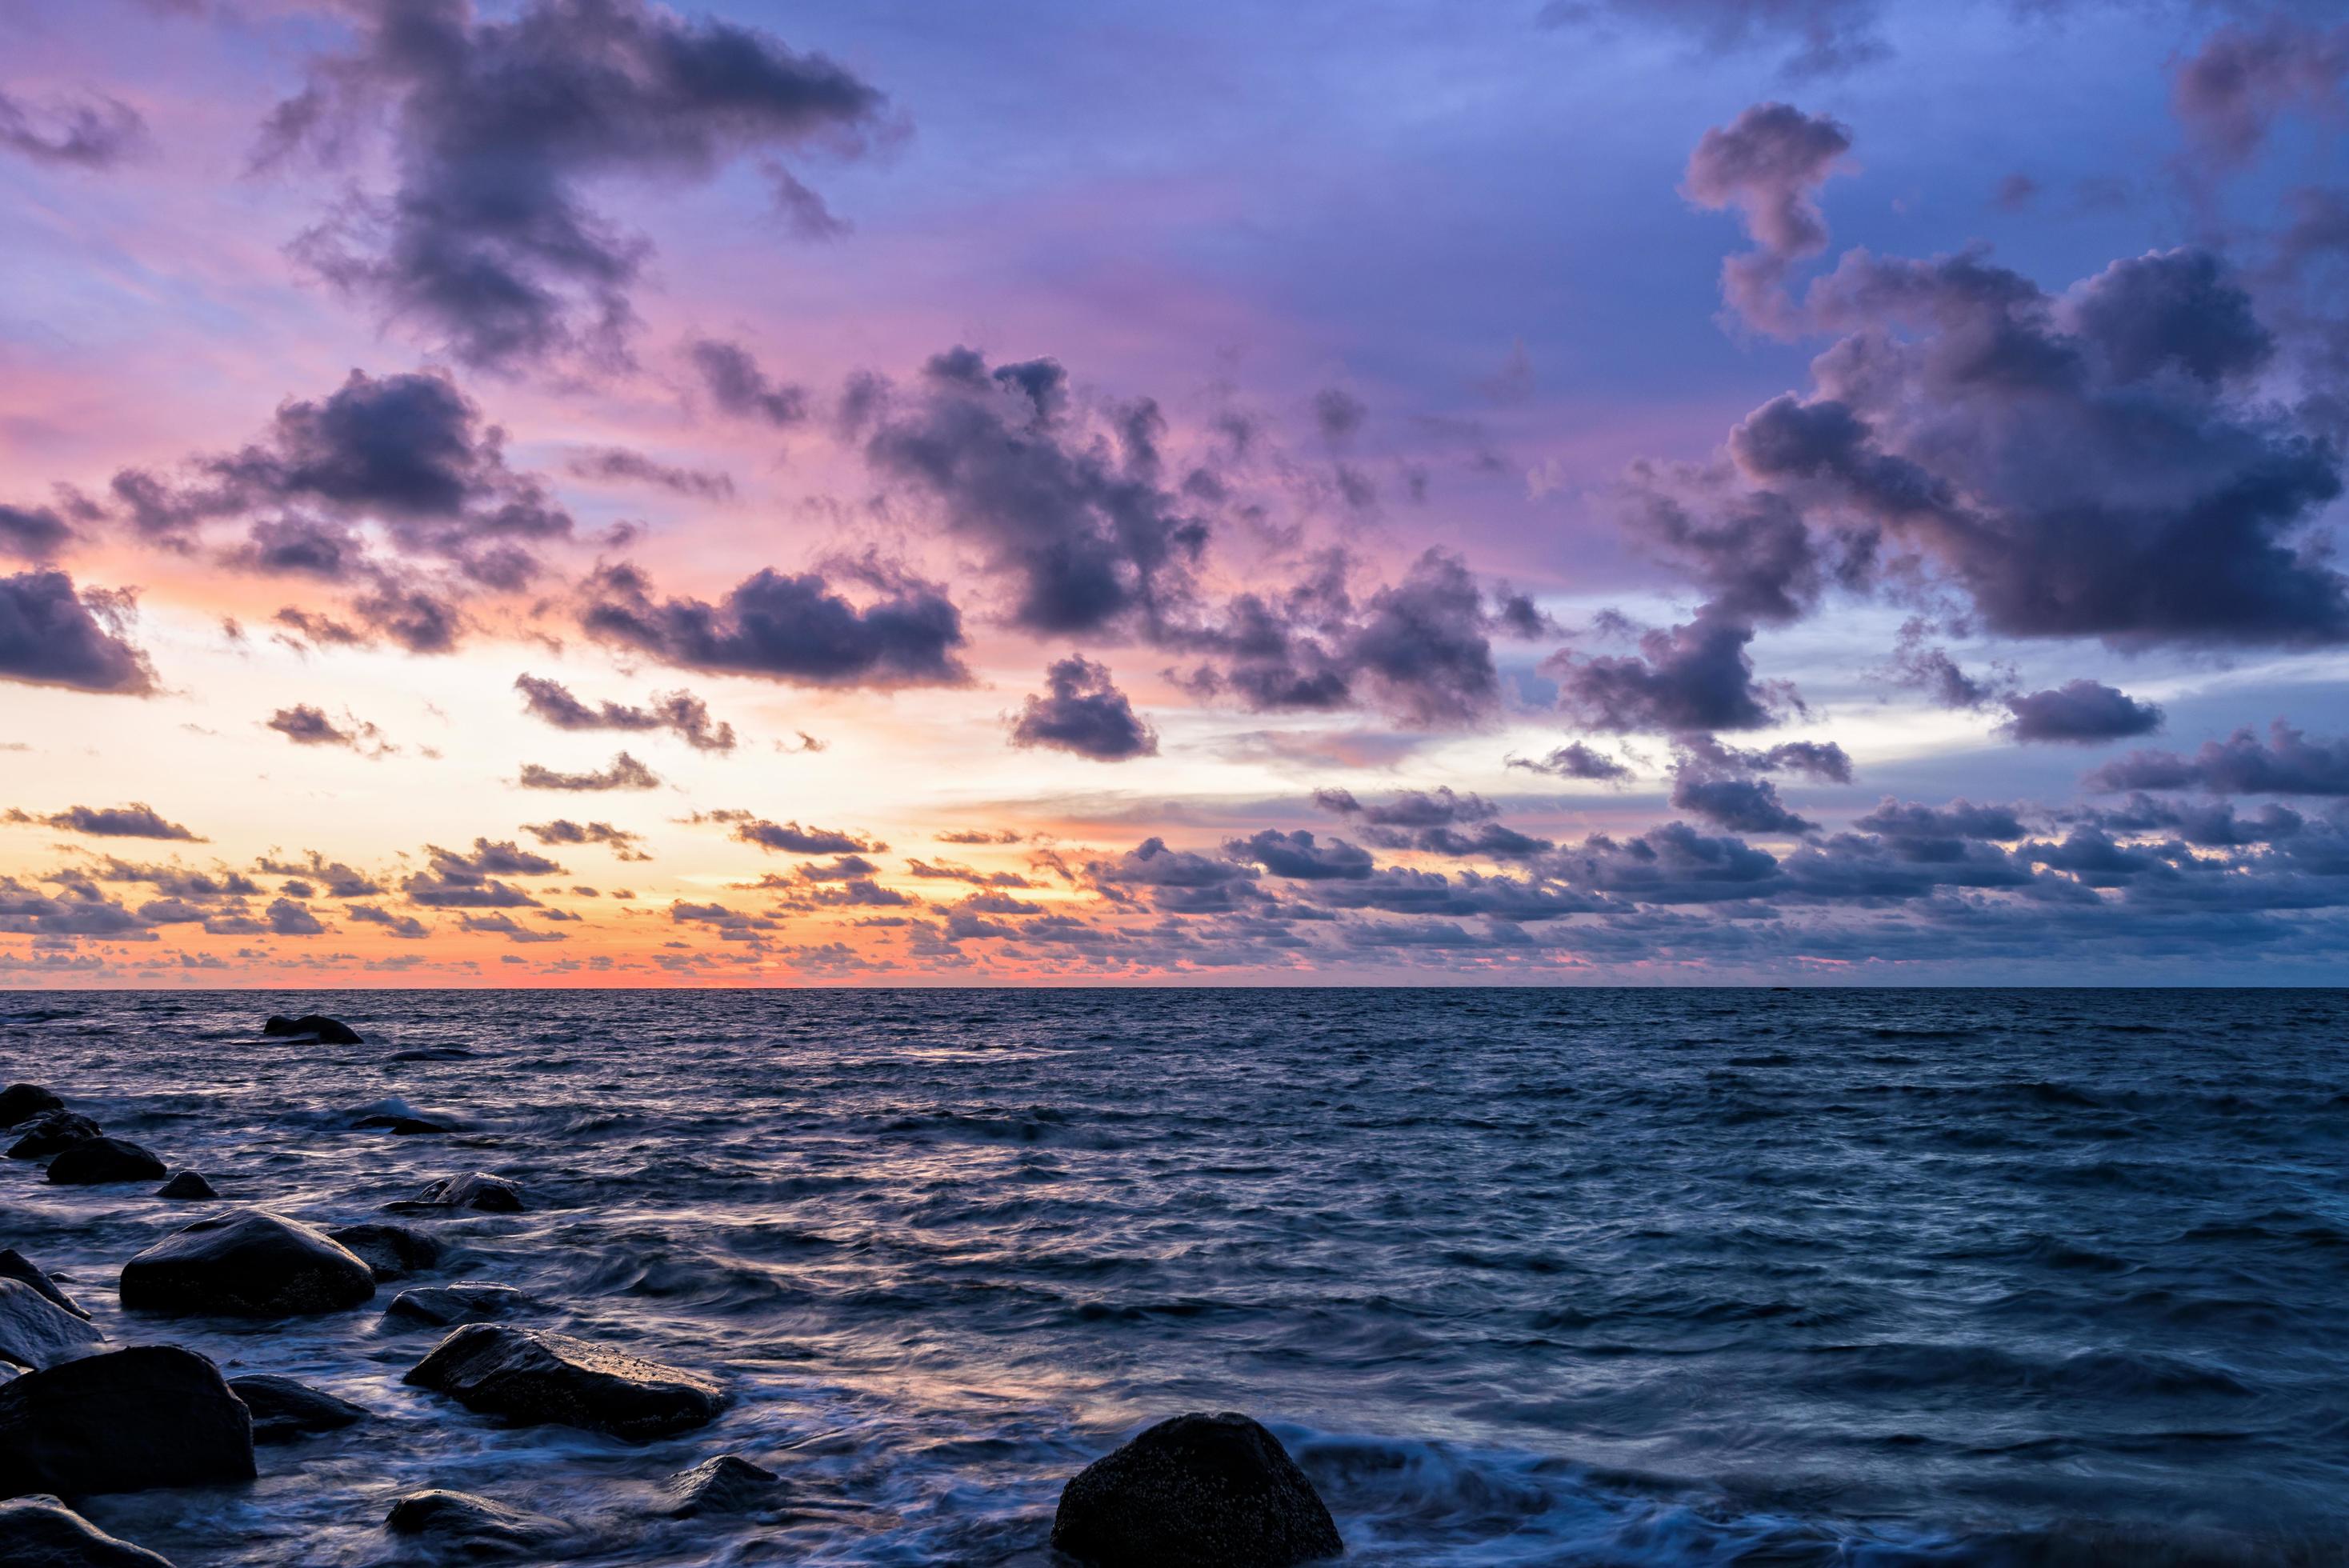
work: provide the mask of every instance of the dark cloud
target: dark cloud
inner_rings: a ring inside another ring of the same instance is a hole
[[[1541,666],[1558,684],[1560,710],[1588,727],[1611,732],[1705,732],[1762,728],[1777,722],[1792,698],[1783,686],[1758,682],[1747,649],[1754,629],[1733,619],[1705,612],[1688,624],[1642,634],[1638,655],[1583,655],[1563,650]]]
[[[1345,445],[1359,432],[1368,417],[1368,408],[1362,401],[1342,388],[1332,387],[1317,391],[1311,402],[1315,423],[1323,439],[1333,447]]]
[[[348,919],[357,923],[380,926],[392,937],[404,940],[422,940],[429,936],[429,930],[421,921],[413,916],[393,914],[377,906],[362,904],[354,904],[347,907],[344,913]]]
[[[524,694],[526,712],[559,728],[576,731],[610,730],[631,732],[669,729],[697,750],[731,752],[738,744],[730,723],[713,721],[704,699],[687,690],[656,694],[647,707],[629,707],[606,699],[598,706],[589,707],[557,681],[523,673],[515,679],[515,688]]]
[[[786,428],[802,423],[810,416],[810,399],[804,388],[771,380],[749,351],[736,344],[712,339],[697,339],[688,345],[688,355],[710,400],[721,410],[736,417],[758,419],[774,427]]]
[[[44,164],[98,169],[113,166],[145,150],[150,140],[144,118],[132,107],[110,97],[94,94],[38,108],[5,92],[0,92],[0,149]]]
[[[660,788],[660,780],[648,768],[623,750],[606,769],[583,773],[565,773],[535,764],[524,764],[518,778],[520,788],[586,792],[618,790],[647,790]]]
[[[908,858],[905,868],[909,875],[926,880],[951,880],[983,887],[1024,889],[1034,885],[1028,878],[1018,873],[1003,871],[986,872],[967,865],[947,861],[933,862],[916,858]],[[963,841],[943,839],[942,841]]]
[[[1047,667],[1047,694],[1028,696],[1011,723],[1009,738],[1013,747],[1057,748],[1105,762],[1157,755],[1157,736],[1152,727],[1135,713],[1126,695],[1116,687],[1107,666],[1073,655]]]
[[[404,878],[401,890],[413,903],[435,908],[491,909],[538,906],[539,901],[526,891],[497,879],[502,876],[561,874],[561,864],[525,850],[510,841],[495,842],[478,837],[470,854],[428,844],[428,869]]]
[[[383,891],[379,883],[372,877],[343,862],[327,861],[320,852],[312,850],[302,861],[285,861],[265,857],[258,862],[258,869],[271,874],[298,878],[324,884],[329,896],[339,899],[371,896]]]
[[[36,819],[17,810],[10,813],[11,820],[36,820],[46,826],[94,837],[125,837],[168,841],[205,841],[185,826],[166,820],[144,802],[112,808],[93,808],[78,805]]]
[[[735,586],[718,605],[693,598],[656,598],[641,572],[625,565],[604,568],[591,580],[579,624],[589,634],[687,668],[759,676],[802,685],[879,687],[962,684],[968,676],[956,652],[965,644],[959,614],[940,587],[868,562],[852,570],[872,592],[871,603],[857,607],[814,573],[788,576],[766,568]]]
[[[2216,795],[2257,794],[2349,796],[2349,738],[2312,739],[2280,718],[2272,722],[2264,742],[2249,727],[2239,728],[2222,741],[2207,741],[2192,755],[2141,749],[2103,765],[2083,781],[2089,789],[2107,792],[2199,790]]]
[[[307,908],[291,899],[280,897],[268,905],[266,913],[269,928],[273,934],[285,936],[303,936],[323,934],[327,929]]]
[[[1634,776],[1632,768],[1593,748],[1586,743],[1578,741],[1555,748],[1539,758],[1506,758],[1506,766],[1562,778],[1610,782],[1625,781]]]
[[[700,469],[662,463],[640,452],[616,447],[603,447],[574,453],[566,460],[566,470],[575,477],[592,480],[635,483],[649,486],[676,495],[711,501],[730,501],[736,493],[731,477],[721,471]]]
[[[1816,830],[1818,825],[1793,812],[1782,802],[1775,784],[1767,779],[1707,776],[1695,771],[1676,772],[1671,798],[1671,806],[1736,832],[1803,834]]]
[[[357,749],[366,747],[371,755],[380,757],[394,749],[384,740],[379,727],[371,723],[347,719],[347,727],[336,725],[321,707],[299,704],[274,711],[264,727],[284,735],[298,746],[336,746]]]
[[[35,571],[0,578],[0,678],[98,693],[147,696],[157,690],[156,675],[145,654],[126,640],[131,604],[127,594],[96,590],[77,591],[71,578],[60,571]]]
[[[1788,104],[1773,102],[1751,106],[1728,126],[1707,129],[1687,164],[1682,189],[1689,200],[1709,209],[1738,208],[1756,249],[1723,263],[1723,294],[1744,319],[1765,330],[1786,331],[1792,326],[1780,289],[1793,263],[1825,250],[1828,233],[1817,200],[1818,190],[1837,169],[1853,145],[1850,129],[1829,118],[1810,116]]]
[[[1403,789],[1366,804],[1345,789],[1326,789],[1314,791],[1313,803],[1332,813],[1351,817],[1372,826],[1416,829],[1489,820],[1499,813],[1494,803],[1473,792],[1462,794],[1444,785],[1432,790]]]
[[[2017,741],[2093,744],[2151,734],[2161,727],[2165,714],[2158,705],[2135,699],[2119,690],[2087,678],[2075,678],[2058,687],[2006,697],[2006,705],[2013,717],[2001,728]]]
[[[1683,766],[1692,766],[1712,772],[1796,772],[1819,782],[1849,783],[1854,774],[1850,756],[1837,743],[1799,740],[1782,743],[1764,748],[1742,748],[1725,745],[1711,735],[1685,734],[1673,738]]]
[[[767,851],[805,854],[842,854],[883,851],[888,846],[837,830],[802,825],[796,820],[779,824],[761,818],[737,821],[732,837]]]
[[[1260,865],[1271,875],[1285,879],[1309,881],[1367,878],[1374,869],[1373,856],[1360,847],[1339,838],[1320,842],[1310,830],[1287,831],[1267,829],[1247,839],[1230,841],[1224,848],[1231,858]]]
[[[0,504],[0,553],[32,562],[45,562],[73,537],[73,530],[55,508],[26,508]]]
[[[1954,861],[1962,858],[1970,842],[2013,842],[2024,837],[2027,830],[2014,807],[1991,804],[1977,805],[1961,798],[1939,808],[1887,798],[1873,811],[1856,820],[1852,826],[1863,832],[1879,835],[1894,843],[1904,858],[1921,861]]]
[[[601,844],[610,848],[621,861],[649,861],[652,857],[642,850],[640,835],[601,821],[581,823],[561,819],[546,822],[523,824],[523,829],[545,845],[576,845]]]
[[[1547,0],[1537,14],[1538,25],[1550,28],[1588,29],[1614,23],[1680,33],[1711,54],[1740,53],[1761,47],[1792,47],[1781,65],[1787,77],[1811,77],[1842,72],[1884,57],[1890,50],[1879,33],[1880,0]]]
[[[2240,163],[2258,151],[2280,115],[2293,108],[2338,118],[2349,106],[2344,88],[2349,85],[2349,26],[2324,28],[2277,14],[2257,24],[2232,24],[2220,28],[2175,67],[2172,106],[2201,152],[2221,163]]]
[[[762,158],[782,210],[802,230],[823,215],[813,194],[773,159],[812,146],[853,154],[881,124],[885,104],[878,90],[821,55],[796,53],[766,32],[724,21],[688,21],[639,0],[534,0],[512,15],[476,17],[468,0],[355,0],[362,34],[354,52],[319,60],[304,92],[276,108],[264,138],[264,160],[305,146],[336,155],[381,104],[393,108],[395,186],[387,197],[359,197],[295,247],[326,278],[376,300],[389,319],[414,324],[466,363],[505,369],[573,352],[605,361],[623,358],[633,315],[630,300],[651,248],[590,204],[590,187],[611,179],[700,183],[740,159]]]

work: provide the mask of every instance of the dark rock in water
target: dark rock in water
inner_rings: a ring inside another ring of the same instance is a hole
[[[512,1286],[487,1283],[460,1281],[446,1286],[425,1286],[402,1291],[387,1308],[386,1317],[404,1318],[419,1324],[441,1326],[507,1316],[528,1305],[524,1293]]]
[[[155,1192],[154,1196],[177,1200],[202,1200],[218,1199],[219,1193],[202,1174],[192,1171],[182,1171],[175,1175]]]
[[[734,1454],[724,1454],[670,1478],[663,1487],[673,1501],[667,1511],[670,1517],[683,1518],[703,1513],[730,1513],[749,1511],[778,1501],[785,1489],[779,1475]]]
[[[520,1510],[468,1493],[435,1489],[408,1494],[396,1501],[385,1520],[385,1529],[396,1535],[427,1538],[444,1552],[475,1557],[523,1556],[543,1553],[563,1542],[573,1532],[565,1522]]]
[[[345,1045],[364,1044],[363,1037],[341,1021],[321,1015],[310,1014],[294,1019],[274,1015],[263,1026],[264,1035],[274,1037],[313,1037],[324,1043]]]
[[[13,1127],[37,1115],[64,1109],[62,1100],[51,1091],[40,1086],[26,1083],[16,1083],[0,1089],[0,1127]]]
[[[104,1335],[85,1319],[55,1304],[28,1284],[13,1278],[0,1279],[0,1361],[30,1369],[40,1369],[90,1354],[104,1342]]]
[[[167,1169],[161,1160],[147,1149],[125,1140],[99,1135],[75,1142],[58,1152],[48,1164],[47,1179],[53,1185],[81,1185],[150,1181],[166,1176]]]
[[[35,1494],[0,1503],[0,1561],[17,1568],[172,1568],[167,1559],[104,1532],[52,1496]]]
[[[364,1408],[290,1378],[266,1374],[231,1378],[228,1387],[249,1408],[253,1421],[253,1442],[257,1446],[284,1444],[315,1434],[341,1429],[368,1417]]]
[[[377,1114],[363,1118],[352,1124],[355,1130],[387,1130],[398,1136],[410,1136],[446,1133],[454,1130],[447,1126],[423,1118],[386,1114]]]
[[[90,1315],[71,1299],[50,1277],[14,1248],[0,1250],[0,1277],[22,1281],[51,1302],[79,1318],[87,1320]]]
[[[0,1384],[0,1497],[47,1492],[67,1496],[238,1482],[254,1479],[250,1415],[209,1359],[177,1346],[146,1346],[84,1357]]]
[[[396,1202],[385,1206],[394,1212],[421,1212],[462,1209],[489,1212],[520,1212],[524,1208],[519,1191],[511,1181],[477,1171],[430,1183],[416,1200]]]
[[[59,1110],[42,1114],[22,1130],[19,1137],[6,1151],[7,1157],[16,1159],[38,1159],[49,1157],[74,1144],[100,1135],[98,1125],[86,1115]]]
[[[403,1378],[410,1385],[450,1395],[475,1412],[500,1416],[517,1425],[562,1424],[639,1440],[665,1436],[707,1424],[725,1408],[729,1397],[715,1380],[561,1335],[494,1325],[477,1324],[457,1328]]]
[[[386,1059],[392,1062],[461,1060],[473,1058],[478,1053],[462,1047],[435,1047],[406,1049],[393,1053]]]
[[[366,1262],[316,1229],[260,1210],[237,1210],[198,1222],[169,1235],[124,1264],[119,1285],[125,1308],[178,1315],[198,1314],[274,1317],[333,1311],[356,1305],[375,1295],[376,1278]]]
[[[1078,1560],[1107,1568],[1280,1568],[1342,1554],[1343,1542],[1325,1505],[1274,1435],[1241,1413],[1186,1414],[1158,1423],[1071,1479],[1061,1494],[1050,1537],[1051,1547]]]
[[[333,1229],[326,1234],[366,1262],[379,1283],[394,1282],[437,1264],[441,1255],[441,1245],[432,1236],[410,1227],[385,1222],[364,1222]]]

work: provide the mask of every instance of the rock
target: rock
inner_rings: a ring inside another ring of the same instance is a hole
[[[1050,1542],[1053,1548],[1084,1563],[1117,1568],[1279,1568],[1342,1554],[1344,1544],[1324,1503],[1276,1438],[1257,1422],[1238,1413],[1187,1414],[1160,1422],[1072,1478],[1061,1493]]]
[[[475,1412],[500,1416],[517,1425],[561,1424],[636,1439],[661,1437],[707,1424],[725,1408],[729,1397],[715,1380],[558,1334],[477,1323],[456,1329],[403,1378],[410,1385],[450,1395]]]
[[[684,1518],[705,1512],[730,1513],[748,1511],[778,1501],[785,1487],[775,1472],[732,1454],[724,1454],[669,1478],[663,1487],[673,1501],[667,1511],[670,1517]]]
[[[322,1015],[309,1014],[294,1019],[275,1015],[267,1019],[263,1027],[264,1034],[270,1037],[312,1037],[323,1043],[341,1045],[357,1045],[365,1043],[362,1037],[341,1021]]]
[[[519,1191],[512,1182],[486,1173],[476,1171],[443,1179],[429,1185],[415,1200],[395,1202],[385,1206],[394,1212],[419,1212],[466,1209],[487,1212],[520,1212],[524,1208]]]
[[[230,1211],[182,1228],[140,1253],[122,1267],[119,1290],[124,1308],[175,1315],[195,1314],[277,1317],[333,1311],[359,1305],[375,1295],[374,1273],[363,1260],[316,1229],[261,1210]]]
[[[475,1557],[522,1556],[543,1553],[561,1543],[573,1531],[564,1522],[514,1508],[465,1492],[434,1489],[407,1494],[395,1501],[385,1520],[385,1529],[396,1535],[428,1538],[445,1553]]]
[[[28,1284],[48,1300],[79,1318],[88,1320],[90,1315],[72,1300],[50,1277],[14,1248],[0,1250],[0,1278],[15,1279]]]
[[[219,1198],[219,1193],[202,1174],[192,1171],[183,1171],[171,1177],[154,1195],[158,1197],[177,1200],[210,1200]]]
[[[387,1308],[386,1315],[436,1326],[486,1320],[508,1315],[528,1304],[523,1293],[514,1287],[493,1284],[460,1281],[450,1285],[419,1287],[402,1291]]]
[[[245,1481],[254,1478],[250,1415],[209,1359],[177,1346],[148,1346],[90,1356],[22,1376],[0,1387],[0,1497],[45,1492],[68,1496]]]
[[[288,1443],[310,1435],[340,1429],[367,1418],[369,1412],[357,1406],[285,1377],[255,1375],[230,1379],[228,1387],[249,1408],[253,1421],[253,1440],[256,1447]]]
[[[56,1154],[72,1144],[99,1136],[101,1130],[94,1120],[78,1113],[58,1110],[42,1114],[23,1129],[19,1137],[5,1152],[10,1159],[42,1159]]]
[[[39,1369],[94,1353],[105,1336],[88,1322],[50,1301],[32,1285],[13,1278],[0,1278],[0,1360],[29,1369]]]
[[[13,1127],[37,1115],[64,1109],[62,1100],[51,1091],[42,1087],[27,1083],[14,1083],[0,1090],[0,1127]]]
[[[129,1140],[99,1135],[70,1144],[57,1154],[47,1166],[47,1182],[61,1185],[86,1185],[156,1180],[168,1174],[163,1161],[150,1150]]]
[[[172,1568],[167,1559],[102,1532],[52,1496],[35,1494],[0,1503],[0,1561],[17,1568]]]
[[[388,1130],[397,1136],[411,1136],[446,1133],[454,1130],[447,1126],[420,1117],[377,1114],[365,1117],[353,1123],[354,1130]]]
[[[380,1222],[364,1222],[334,1229],[326,1233],[367,1264],[379,1283],[396,1281],[435,1265],[442,1255],[440,1243],[429,1234],[407,1226]]]

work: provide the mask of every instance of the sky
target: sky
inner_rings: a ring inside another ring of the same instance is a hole
[[[0,985],[18,986],[1296,983],[2340,984],[2349,981],[2349,591],[2338,556],[2349,412],[2349,21],[2318,0],[1524,0],[1236,5],[430,0],[0,0]]]

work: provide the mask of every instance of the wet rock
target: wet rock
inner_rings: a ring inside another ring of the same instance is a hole
[[[1112,1568],[1279,1568],[1342,1554],[1344,1544],[1324,1503],[1276,1438],[1257,1422],[1238,1413],[1185,1414],[1152,1426],[1123,1448],[1085,1468],[1062,1491],[1051,1533],[1052,1547],[1083,1563]]]
[[[31,1285],[13,1278],[0,1279],[0,1360],[28,1369],[40,1369],[90,1354],[104,1342],[104,1335],[88,1322],[56,1305]]]
[[[198,1314],[274,1317],[333,1311],[359,1305],[375,1295],[374,1273],[363,1260],[319,1230],[264,1211],[251,1209],[228,1212],[182,1228],[136,1255],[123,1266],[119,1288],[125,1308],[176,1315]]]
[[[412,1227],[383,1222],[364,1222],[333,1229],[326,1234],[367,1263],[379,1283],[397,1281],[435,1265],[443,1253],[440,1243],[431,1236]]]
[[[561,1424],[640,1440],[664,1436],[704,1425],[724,1409],[729,1398],[718,1383],[700,1374],[680,1370],[565,1336],[496,1325],[475,1324],[455,1329],[403,1379],[408,1384],[447,1394],[478,1413],[500,1416],[517,1425]]]
[[[63,1109],[63,1102],[56,1094],[43,1087],[27,1083],[16,1083],[0,1089],[0,1127],[13,1127],[39,1114]]]
[[[78,1317],[87,1320],[90,1315],[71,1299],[48,1275],[13,1248],[0,1250],[0,1278],[14,1279],[28,1284],[46,1298]]]
[[[783,1481],[774,1472],[733,1454],[724,1454],[670,1478],[663,1484],[672,1504],[667,1511],[670,1517],[683,1518],[703,1513],[740,1513],[752,1511],[777,1502],[785,1490]]]
[[[398,1212],[423,1212],[464,1209],[486,1212],[520,1212],[524,1207],[518,1189],[509,1181],[483,1172],[476,1171],[442,1179],[429,1185],[417,1199],[386,1204],[388,1211]]]
[[[35,1494],[0,1503],[0,1561],[17,1568],[172,1568],[167,1559],[102,1532],[52,1496]]]
[[[254,1375],[230,1379],[228,1387],[249,1408],[253,1421],[253,1442],[257,1446],[280,1445],[319,1433],[341,1429],[367,1418],[368,1412],[362,1408],[290,1378],[270,1375]]]
[[[219,1193],[201,1173],[191,1171],[182,1171],[175,1175],[155,1192],[155,1196],[168,1199],[191,1201],[218,1199]]]
[[[168,1167],[151,1151],[129,1140],[99,1135],[67,1145],[50,1161],[46,1176],[49,1183],[60,1185],[88,1185],[150,1181],[166,1176]]]
[[[19,1130],[21,1134],[6,1151],[8,1159],[43,1159],[53,1155],[76,1143],[100,1136],[100,1129],[93,1119],[78,1113],[58,1110],[41,1114]]]
[[[294,1019],[274,1015],[265,1021],[262,1030],[265,1036],[286,1037],[312,1037],[323,1043],[341,1045],[357,1045],[364,1043],[363,1037],[344,1022],[323,1015],[310,1014]]]
[[[513,1287],[496,1284],[460,1281],[449,1285],[418,1287],[402,1291],[388,1307],[385,1315],[438,1327],[508,1316],[528,1305],[524,1293]]]
[[[524,1556],[543,1553],[562,1543],[573,1532],[565,1522],[513,1508],[469,1493],[434,1489],[408,1494],[396,1501],[385,1519],[385,1529],[395,1535],[423,1539],[445,1553],[478,1557]]]
[[[377,1114],[365,1117],[353,1123],[354,1130],[388,1130],[397,1136],[412,1136],[447,1133],[454,1130],[447,1126],[420,1117],[388,1114]]]
[[[24,1375],[0,1387],[0,1497],[42,1492],[68,1496],[245,1481],[254,1478],[250,1415],[209,1359],[178,1346],[149,1346],[88,1357]]]

